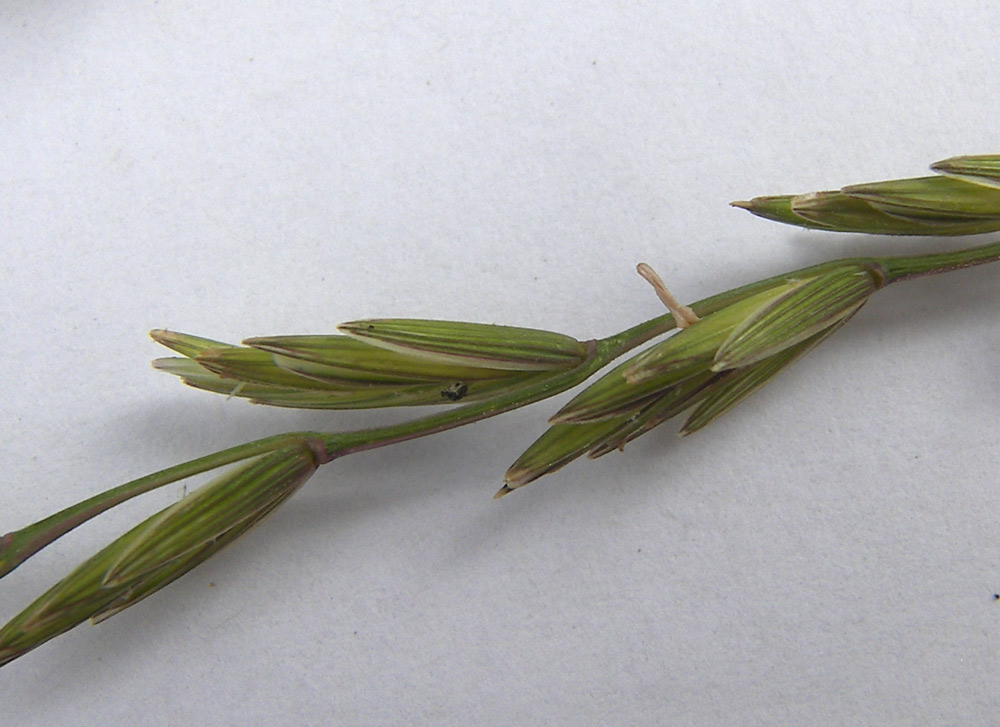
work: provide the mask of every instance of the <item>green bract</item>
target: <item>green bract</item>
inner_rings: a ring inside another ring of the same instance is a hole
[[[947,159],[933,164],[931,169],[945,176],[914,178],[848,186],[836,191],[827,191],[798,195],[765,196],[731,203],[764,218],[808,228],[850,232],[896,235],[964,235],[1000,231],[1000,155],[982,155]]]
[[[715,354],[712,366],[713,371],[741,368],[768,358],[825,330],[856,312],[874,292],[885,284],[885,276],[876,266],[846,266],[825,274],[803,280],[757,309],[737,325]]]
[[[412,357],[463,365],[513,371],[548,371],[570,368],[580,363],[586,355],[585,345],[570,336],[542,330],[487,324],[404,319],[371,319],[341,324],[338,329],[375,346]]]
[[[975,184],[1000,188],[1000,155],[972,155],[949,158],[931,165],[931,169],[936,172],[975,183]]]

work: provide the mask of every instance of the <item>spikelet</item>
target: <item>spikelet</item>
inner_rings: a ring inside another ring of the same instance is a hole
[[[688,325],[674,335],[616,367],[581,392],[550,419],[551,427],[523,453],[507,472],[499,497],[567,464],[584,453],[595,458],[619,448],[687,409],[695,408],[682,429],[682,435],[694,432],[724,414],[840,327],[887,281],[878,265],[848,262],[820,274],[778,280],[763,290],[748,295]]]
[[[151,337],[184,357],[157,359],[153,367],[178,376],[189,386],[274,406],[321,409],[352,409],[443,404],[492,398],[548,379],[585,362],[590,354],[587,345],[573,338],[549,331],[483,324],[402,319],[357,321],[339,326],[346,335],[286,336],[249,338],[240,347],[171,331],[153,330]]]
[[[321,444],[304,441],[261,456],[233,468],[171,506],[150,517],[89,558],[0,629],[0,666],[89,619],[97,622],[123,610],[180,577],[262,521],[305,483],[325,459]]]
[[[836,231],[893,235],[948,236],[985,233],[1000,230],[1000,154],[950,158],[933,164],[930,169],[943,175],[853,185],[834,191],[826,191],[797,195],[765,196],[731,203],[763,218],[807,228]]]

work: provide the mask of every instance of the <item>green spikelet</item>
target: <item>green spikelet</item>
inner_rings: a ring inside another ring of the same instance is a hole
[[[765,196],[731,203],[761,217],[801,227],[836,231],[893,235],[949,236],[985,233],[1000,230],[1000,154],[950,158],[933,164],[930,169],[943,175],[852,185],[839,190],[796,195]]]

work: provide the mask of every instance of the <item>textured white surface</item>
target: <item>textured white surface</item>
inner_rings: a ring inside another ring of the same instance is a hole
[[[467,319],[556,329],[582,337],[606,335],[661,311],[632,266],[647,260],[686,301],[829,257],[960,244],[801,232],[726,207],[731,199],[922,174],[931,161],[955,154],[997,152],[1000,18],[989,3],[844,2],[538,3],[11,2],[0,10],[0,382],[3,392],[0,533],[123,480],[242,441],[293,428],[351,428],[398,417],[401,413],[320,414],[269,410],[188,390],[146,364],[160,353],[144,332],[162,326],[231,341],[252,335],[327,332],[340,320],[389,315]],[[98,627],[82,627],[0,670],[3,723],[20,726],[73,724],[518,724],[988,724],[1000,711],[1000,590],[997,269],[980,268],[884,291],[851,324],[766,390],[697,436],[678,442],[666,426],[619,455],[575,465],[497,503],[490,499],[504,472],[564,397],[469,428],[333,463],[258,531],[160,594]],[[134,519],[181,494],[173,487],[82,528],[0,583],[0,618],[5,619]]]

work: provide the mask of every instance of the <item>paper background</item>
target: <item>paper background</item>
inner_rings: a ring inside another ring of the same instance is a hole
[[[381,316],[452,318],[554,329],[584,338],[607,335],[661,312],[633,267],[651,263],[681,299],[692,300],[778,272],[848,254],[910,252],[972,243],[844,236],[784,228],[726,206],[733,199],[923,174],[930,162],[956,154],[998,152],[1000,17],[989,3],[613,2],[67,3],[8,1],[0,12],[0,383],[3,388],[0,532],[17,528],[120,481],[250,439],[289,430],[356,428],[413,412],[318,413],[272,410],[189,390],[147,366],[161,351],[144,334],[158,326],[234,341],[253,335],[330,332],[338,321]],[[490,499],[504,472],[568,395],[475,426],[333,463],[259,530],[163,592],[98,627],[82,627],[0,670],[5,725],[653,724],[988,724],[1000,709],[1000,590],[997,269],[979,268],[882,291],[848,327],[758,395],[697,436],[679,442],[668,424],[616,456],[577,463],[497,503]],[[182,493],[174,486],[82,528],[3,580],[0,617],[7,619],[110,537]]]

